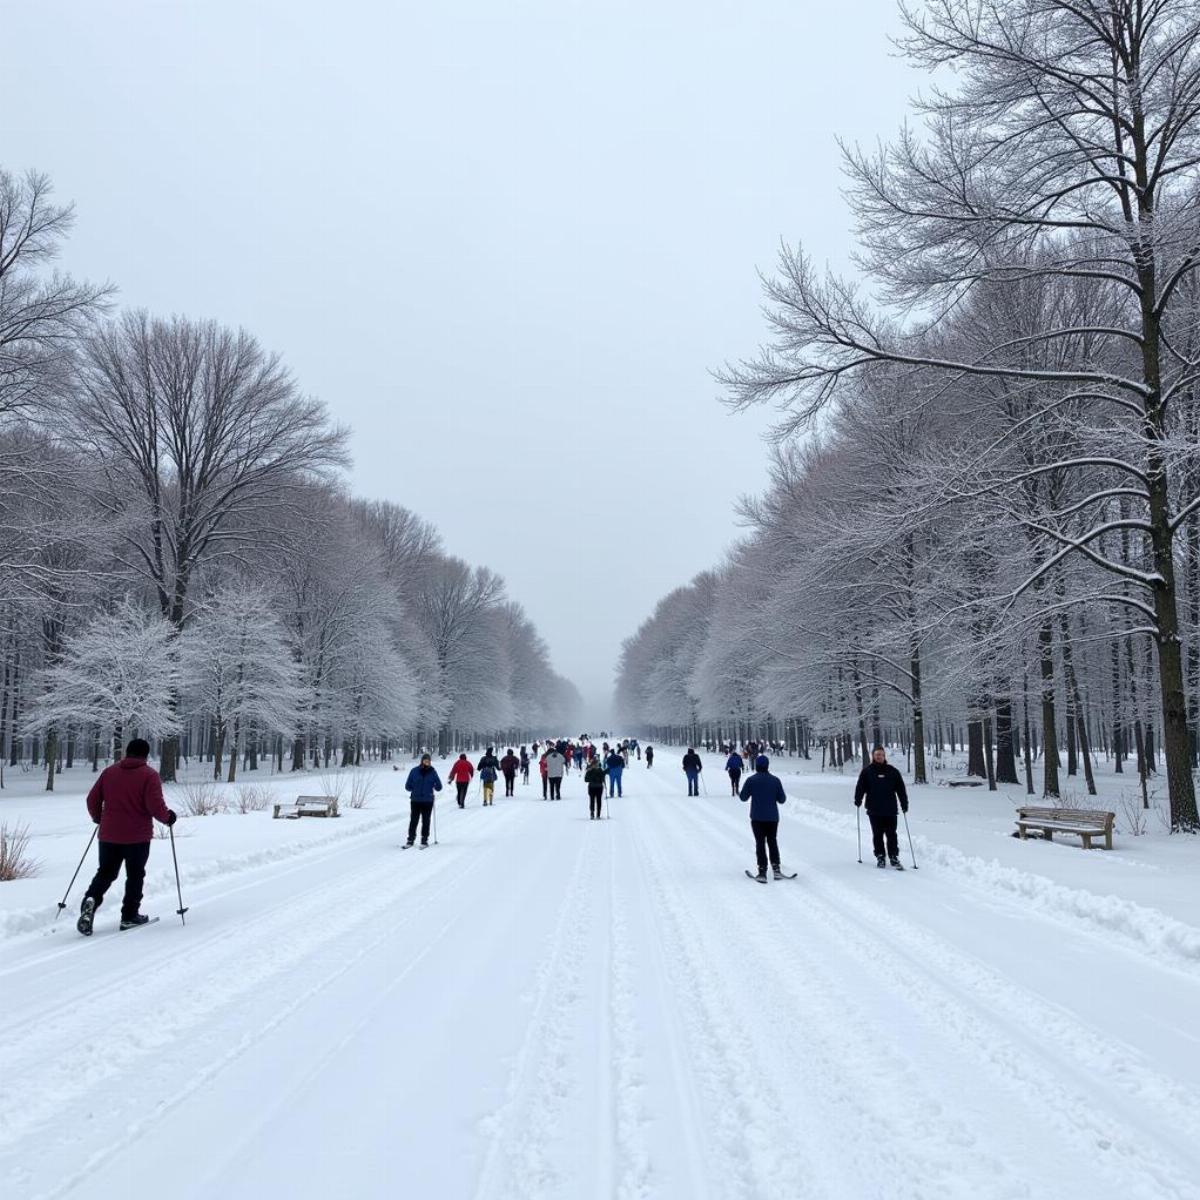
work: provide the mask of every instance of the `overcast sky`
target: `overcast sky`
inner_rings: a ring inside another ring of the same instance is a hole
[[[851,245],[834,137],[868,141],[893,133],[919,80],[895,58],[886,37],[897,29],[893,0],[589,0],[466,0],[415,4],[361,0],[0,0],[5,51],[0,80],[0,163],[50,172],[60,199],[75,200],[79,219],[62,264],[76,274],[118,283],[121,303],[242,324],[283,355],[303,384],[354,430],[352,490],[409,506],[437,524],[450,551],[500,570],[549,643],[557,667],[583,690],[592,723],[605,720],[618,648],[664,593],[716,562],[738,534],[732,509],[737,495],[762,488],[766,414],[729,416],[708,373],[726,359],[752,353],[764,334],[756,269],[770,269],[780,240],[802,241],[816,260],[844,264]]]

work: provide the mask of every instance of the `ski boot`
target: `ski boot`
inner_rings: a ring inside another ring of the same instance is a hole
[[[143,914],[136,914],[131,917],[122,917],[120,923],[120,930],[123,931],[150,923],[150,917]]]
[[[904,870],[904,868],[898,857],[892,857],[890,860],[890,865],[897,870]]]
[[[876,866],[880,869],[885,869],[886,865],[885,855],[876,855]]]
[[[92,936],[96,904],[94,898],[85,895],[81,904],[80,916],[77,921],[77,931],[84,936]]]

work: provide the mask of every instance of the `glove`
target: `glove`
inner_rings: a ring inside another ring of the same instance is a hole
[[[177,822],[177,815],[173,810],[167,809],[167,819],[165,823],[169,828]]]
[[[904,814],[907,814],[909,806],[907,801],[901,801],[901,809]]]
[[[861,808],[862,804],[863,803],[861,799],[856,799],[854,802],[855,807]]]

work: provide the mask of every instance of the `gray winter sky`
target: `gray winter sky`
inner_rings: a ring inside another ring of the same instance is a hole
[[[62,264],[76,274],[117,282],[122,303],[241,323],[284,356],[304,385],[354,428],[354,491],[400,502],[436,522],[450,551],[500,570],[551,646],[557,668],[583,690],[591,723],[605,720],[618,648],[665,592],[716,561],[738,532],[731,507],[737,495],[761,488],[765,415],[728,416],[707,371],[755,348],[763,334],[756,267],[771,268],[780,239],[803,240],[816,259],[843,263],[850,245],[834,136],[869,141],[894,131],[918,79],[893,57],[886,35],[896,30],[894,0],[467,0],[425,4],[372,0],[0,0],[5,59],[0,78],[4,166],[49,171],[60,197],[76,201],[79,220]]]

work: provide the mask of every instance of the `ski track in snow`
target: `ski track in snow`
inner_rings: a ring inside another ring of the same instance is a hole
[[[1079,963],[1138,973],[1145,1015],[1154,1018],[1154,972],[1178,1006],[1200,979],[1200,931],[1167,917],[915,838],[925,869],[917,875],[810,867],[840,860],[855,838],[854,818],[792,800],[780,835],[800,878],[753,887],[740,874],[753,846],[744,807],[717,796],[687,801],[672,774],[630,770],[616,821],[588,822],[575,774],[560,805],[528,800],[443,815],[444,844],[428,852],[397,853],[394,814],[327,839],[223,857],[192,873],[187,930],[165,920],[131,936],[112,931],[117,905],[106,906],[94,939],[56,938],[52,948],[33,934],[4,943],[18,952],[0,972],[6,1004],[0,1078],[21,1084],[0,1089],[0,1194],[22,1200],[83,1196],[111,1168],[170,1152],[156,1133],[200,1107],[223,1138],[187,1195],[208,1195],[232,1178],[273,1179],[273,1156],[289,1155],[288,1116],[332,1094],[357,1103],[363,1050],[369,1087],[375,1045],[403,1053],[395,1015],[470,987],[441,1036],[468,1038],[457,1057],[431,1043],[426,1070],[451,1060],[467,1073],[438,1094],[452,1110],[423,1113],[424,1082],[377,1063],[393,1111],[428,1118],[408,1152],[459,1159],[460,1194],[479,1200],[1090,1200],[1197,1200],[1200,1160],[1191,1126],[1200,1093],[1150,1039],[1132,1045],[1106,1004],[1090,1006],[1091,1020],[1070,1008],[1073,980],[1039,973],[1036,962],[989,955],[988,936],[1025,928],[1036,953],[1070,945]],[[395,1181],[365,1164],[346,1186],[357,1197],[394,1196]],[[471,1045],[470,1003],[499,1003],[492,1044]],[[249,1101],[226,1081],[242,1054],[267,1067]],[[391,1160],[394,1129],[364,1121],[366,1159]],[[128,1200],[170,1193],[151,1169]],[[106,1027],[112,1011],[139,1015],[120,1031],[119,1054]],[[296,1060],[273,1071],[280,1048]],[[491,896],[495,919],[479,919]]]
[[[555,1160],[552,1143],[564,1108],[575,1085],[568,1048],[572,1010],[582,1001],[584,942],[590,925],[593,893],[591,846],[580,845],[555,927],[537,969],[537,979],[524,1040],[512,1067],[505,1104],[481,1123],[490,1140],[476,1194],[478,1200],[558,1194],[562,1184],[561,1167]]]
[[[1186,1125],[1200,1106],[1200,1095],[1176,1084],[1149,1067],[1133,1049],[1084,1025],[930,934],[897,917],[858,890],[814,874],[805,890],[780,898],[797,923],[790,928],[778,913],[767,913],[778,939],[789,938],[789,948],[805,954],[802,939],[814,928],[877,979],[879,986],[902,994],[912,1014],[940,1038],[954,1037],[964,1060],[989,1073],[995,1085],[1011,1091],[1013,1104],[1038,1105],[1038,1121],[1077,1149],[1081,1159],[1104,1157],[1102,1178],[1109,1183],[1120,1173],[1120,1196],[1192,1198],[1198,1194]],[[1109,1113],[1099,1108],[1097,1091],[1121,1090],[1129,1105]],[[806,956],[805,973],[820,974],[833,955]],[[746,841],[721,814],[731,848]],[[943,1105],[934,1100],[928,1110],[946,1120]],[[923,1195],[929,1194],[929,1176],[921,1171]],[[1003,1166],[994,1162],[986,1175],[1003,1174]],[[984,1181],[973,1194],[992,1195]],[[1079,1196],[1098,1194],[1085,1187]],[[1023,1194],[1001,1190],[998,1195]]]
[[[375,845],[376,861],[368,870],[348,872],[339,882],[273,903],[234,924],[203,933],[198,913],[178,948],[163,955],[152,970],[119,981],[123,1010],[147,1016],[122,1030],[119,1056],[105,1037],[86,1033],[104,1005],[98,997],[96,1015],[78,996],[42,1017],[18,1012],[17,1021],[30,1032],[18,1042],[0,1044],[0,1078],[23,1079],[23,1087],[0,1093],[0,1177],[7,1166],[17,1194],[49,1198],[63,1195],[101,1163],[129,1147],[168,1111],[209,1082],[241,1053],[389,939],[395,931],[376,920],[400,900],[413,896],[405,921],[421,916],[454,888],[454,862],[464,856],[465,848],[451,848],[439,865],[433,853],[413,872],[399,875],[390,847]],[[81,1121],[86,1128],[99,1090],[106,1118],[125,1132],[87,1159],[78,1170],[49,1191],[29,1191],[30,1171],[20,1163],[19,1145],[37,1132],[68,1150],[77,1137],[70,1131]],[[293,991],[291,971],[315,958],[322,964],[319,979],[297,994]],[[186,1045],[182,1059],[195,1067],[185,1086],[171,1092],[169,1081],[181,1062],[164,1054]],[[204,962],[204,983],[196,987],[195,961]],[[101,947],[81,940],[80,953]],[[120,1080],[133,1085],[106,1089],[105,1084]],[[498,842],[483,852],[496,854]],[[145,940],[150,931],[131,935]]]
[[[966,854],[955,848],[918,835],[912,839],[923,865],[938,867],[972,890],[1008,901],[1017,900],[1025,910],[1033,910],[1047,919],[1111,939],[1117,938],[1125,949],[1200,980],[1200,930],[1156,909],[1116,896],[1105,896],[1058,883],[1046,877]],[[849,841],[857,839],[855,819],[804,800],[788,799],[798,820],[813,829],[830,832]]]

